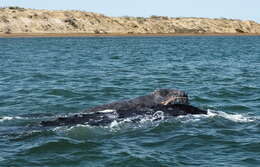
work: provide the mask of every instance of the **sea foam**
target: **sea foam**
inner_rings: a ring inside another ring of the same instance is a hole
[[[24,119],[22,117],[18,116],[13,116],[15,117],[9,116],[3,116],[1,117],[0,118],[0,122],[8,121],[16,119]]]

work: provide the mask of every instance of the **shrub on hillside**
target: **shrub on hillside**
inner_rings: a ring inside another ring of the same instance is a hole
[[[26,8],[22,8],[17,6],[11,6],[9,7],[8,8],[8,9],[15,10],[24,11],[25,9]]]

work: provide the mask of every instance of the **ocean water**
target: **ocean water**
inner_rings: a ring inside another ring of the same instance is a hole
[[[259,166],[260,162],[260,37],[213,37],[100,37],[58,38],[18,38],[0,39],[0,167],[78,167],[127,166],[131,167],[152,166],[160,167],[187,166]],[[186,116],[157,120],[147,116],[142,117],[139,122],[133,123],[127,119],[121,122],[114,122],[105,126],[93,126],[79,125],[71,127],[35,128],[41,120],[50,120],[60,116],[64,116],[79,112],[90,107],[147,94],[158,88],[170,88],[184,90],[189,94],[190,101],[193,105],[209,111],[208,115]]]

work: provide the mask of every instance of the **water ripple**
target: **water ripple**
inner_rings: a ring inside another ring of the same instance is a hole
[[[258,166],[260,161],[259,157],[260,109],[259,65],[260,37],[222,37],[133,37],[55,38],[30,38],[0,39],[0,46],[7,46],[1,48],[0,63],[0,166],[44,166],[48,167],[65,166],[210,166]],[[121,99],[127,99],[146,94],[157,88],[175,88],[189,92],[190,103],[209,111],[209,116],[184,116],[176,118],[165,118],[160,112],[152,117],[137,118],[140,121],[131,122],[131,118],[101,127],[78,126],[46,129],[39,128],[38,123],[42,120],[53,119],[58,116],[76,113],[93,106],[107,103]]]

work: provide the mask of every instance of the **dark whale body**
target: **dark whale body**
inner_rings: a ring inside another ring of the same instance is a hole
[[[202,110],[189,104],[188,100],[188,96],[185,92],[177,90],[167,89],[159,89],[150,94],[132,99],[128,100],[119,101],[99,106],[86,110],[81,113],[72,116],[66,117],[61,117],[54,120],[48,121],[42,121],[41,124],[43,126],[57,126],[72,125],[81,124],[94,125],[96,126],[109,124],[115,120],[120,120],[131,117],[135,117],[141,115],[153,115],[160,111],[166,116],[177,116],[191,114],[207,114],[207,111]]]

